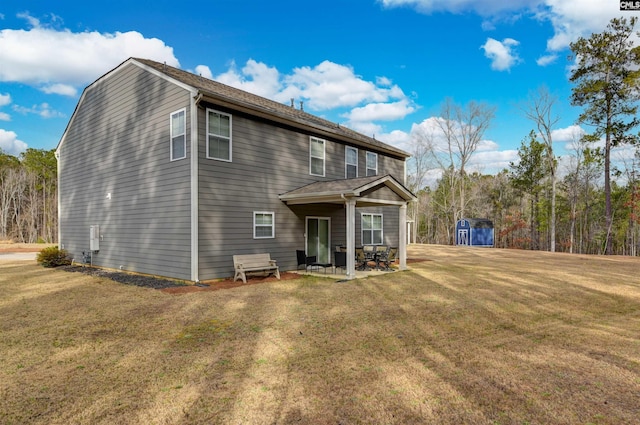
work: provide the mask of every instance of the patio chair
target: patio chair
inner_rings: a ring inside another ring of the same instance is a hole
[[[373,245],[364,245],[363,248],[364,253],[367,263],[373,261],[375,261],[375,256],[376,250],[375,252],[376,247]]]
[[[392,247],[388,249],[386,260],[384,261],[384,265],[386,270],[391,270],[391,264],[394,264],[396,260],[397,256],[398,248],[396,247]]]
[[[305,270],[307,270],[309,266],[310,266],[317,261],[317,257],[315,256],[306,256],[306,252],[303,250],[296,250],[297,260],[297,264],[298,262],[297,268],[299,269],[301,265],[305,266]]]
[[[335,255],[334,260],[335,266],[334,273],[337,268],[341,268],[341,269],[346,271],[347,263],[347,261],[346,252],[335,252],[334,257]]]
[[[389,251],[389,247],[383,245],[379,245],[375,247],[375,266],[377,269],[381,267],[386,270],[386,264]]]
[[[356,269],[359,270],[368,270],[368,261],[369,261],[366,255],[365,254],[363,247],[358,247],[355,249],[355,253]]]

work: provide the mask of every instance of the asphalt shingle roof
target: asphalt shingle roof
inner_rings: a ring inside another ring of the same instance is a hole
[[[407,152],[330,121],[321,118],[294,107],[276,102],[254,94],[229,86],[153,60],[138,58],[131,59],[150,67],[174,79],[194,88],[207,95],[224,99],[233,103],[241,104],[246,107],[290,121],[293,125],[297,124],[314,127],[339,137],[353,140],[357,144],[367,144],[394,154],[400,157],[406,158],[410,156]]]

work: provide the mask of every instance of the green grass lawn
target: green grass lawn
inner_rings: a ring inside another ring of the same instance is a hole
[[[32,262],[0,263],[0,424],[634,424],[640,417],[640,258],[587,256],[508,250],[419,245],[408,250],[411,270],[347,282],[311,277],[220,290],[173,295],[156,290],[124,285],[87,275],[41,268]]]

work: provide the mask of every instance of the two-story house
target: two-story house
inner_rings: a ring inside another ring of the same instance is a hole
[[[269,252],[283,270],[297,269],[295,250],[303,248],[323,262],[331,262],[335,245],[347,245],[347,277],[354,277],[353,251],[358,244],[384,244],[398,247],[401,267],[406,267],[406,205],[416,197],[404,187],[406,152],[300,110],[293,105],[281,104],[151,60],[130,58],[85,88],[57,148],[59,175],[59,244],[76,258],[91,250],[93,263],[98,266],[195,281],[233,276],[232,255]]]

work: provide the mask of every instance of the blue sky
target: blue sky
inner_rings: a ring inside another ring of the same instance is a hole
[[[603,30],[612,17],[640,15],[636,12],[620,12],[618,0],[331,0],[315,1],[212,0],[198,3],[109,1],[97,7],[72,1],[23,1],[0,4],[0,149],[15,155],[27,148],[55,149],[84,87],[132,55],[162,61],[284,103],[304,101],[305,110],[410,151],[412,135],[421,127],[430,127],[446,97],[461,105],[471,101],[484,102],[496,108],[496,115],[475,158],[475,167],[485,172],[497,171],[516,159],[516,149],[533,127],[518,107],[532,91],[545,84],[558,98],[556,113],[561,117],[555,132],[556,153],[564,154],[579,111],[569,105],[569,41]]]

